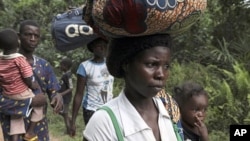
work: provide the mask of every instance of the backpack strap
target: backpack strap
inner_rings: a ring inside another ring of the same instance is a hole
[[[103,110],[105,110],[109,115],[112,121],[113,125],[115,129],[118,140],[119,141],[124,141],[122,133],[120,127],[114,114],[112,110],[107,106],[103,106],[98,109],[99,111],[100,109]]]

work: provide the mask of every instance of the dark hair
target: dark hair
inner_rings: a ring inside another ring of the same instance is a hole
[[[18,36],[15,30],[8,28],[5,29],[1,31],[0,32],[0,48],[4,50],[9,50],[18,48],[19,45],[18,40]]]
[[[34,26],[40,28],[39,24],[34,20],[25,20],[21,22],[20,25],[19,29],[19,33],[23,33],[24,31],[24,27],[28,25]]]
[[[173,99],[174,98],[180,107],[181,108],[185,102],[186,102],[191,98],[194,96],[200,95],[204,95],[208,97],[208,94],[207,93],[201,85],[192,81],[188,80],[190,81],[185,81],[182,85],[178,86],[177,85],[174,89]]]
[[[68,68],[69,70],[71,68],[72,64],[72,60],[68,58],[64,58],[61,60],[61,64],[62,64]]]
[[[127,63],[133,59],[138,53],[142,51],[153,47],[160,46],[171,48],[171,39],[169,35],[167,34],[155,34],[153,35],[142,36],[136,37],[131,37],[115,38],[110,40],[108,47],[107,66],[109,71],[112,76],[119,78],[123,78],[124,76],[124,72],[122,68],[123,63]]]
[[[102,38],[98,38],[94,40],[87,44],[87,47],[90,52],[93,52],[93,47],[98,46],[98,45],[106,47],[108,42],[106,42],[108,41]]]

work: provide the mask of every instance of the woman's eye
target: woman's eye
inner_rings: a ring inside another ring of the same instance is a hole
[[[154,63],[150,62],[149,63],[145,63],[147,67],[153,67],[154,65]]]
[[[150,63],[146,66],[151,67],[155,66],[151,63]]]

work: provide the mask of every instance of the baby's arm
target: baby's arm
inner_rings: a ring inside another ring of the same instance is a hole
[[[32,75],[31,77],[23,78],[23,79],[25,83],[30,89],[34,90],[40,88],[39,83],[38,85],[37,81],[33,81],[33,77],[34,78]]]
[[[195,118],[197,118],[197,122],[195,124],[198,129],[199,132],[201,137],[201,141],[209,141],[208,136],[208,131],[206,126],[204,122],[202,121],[197,117]]]

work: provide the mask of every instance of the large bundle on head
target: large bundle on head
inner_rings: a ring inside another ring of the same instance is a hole
[[[114,37],[114,38],[126,36],[140,36],[153,34],[157,33],[161,33],[176,34],[184,31],[199,19],[199,18],[206,8],[207,4],[207,0],[87,0],[86,9],[84,19],[87,23],[95,27],[96,31],[109,37]]]

